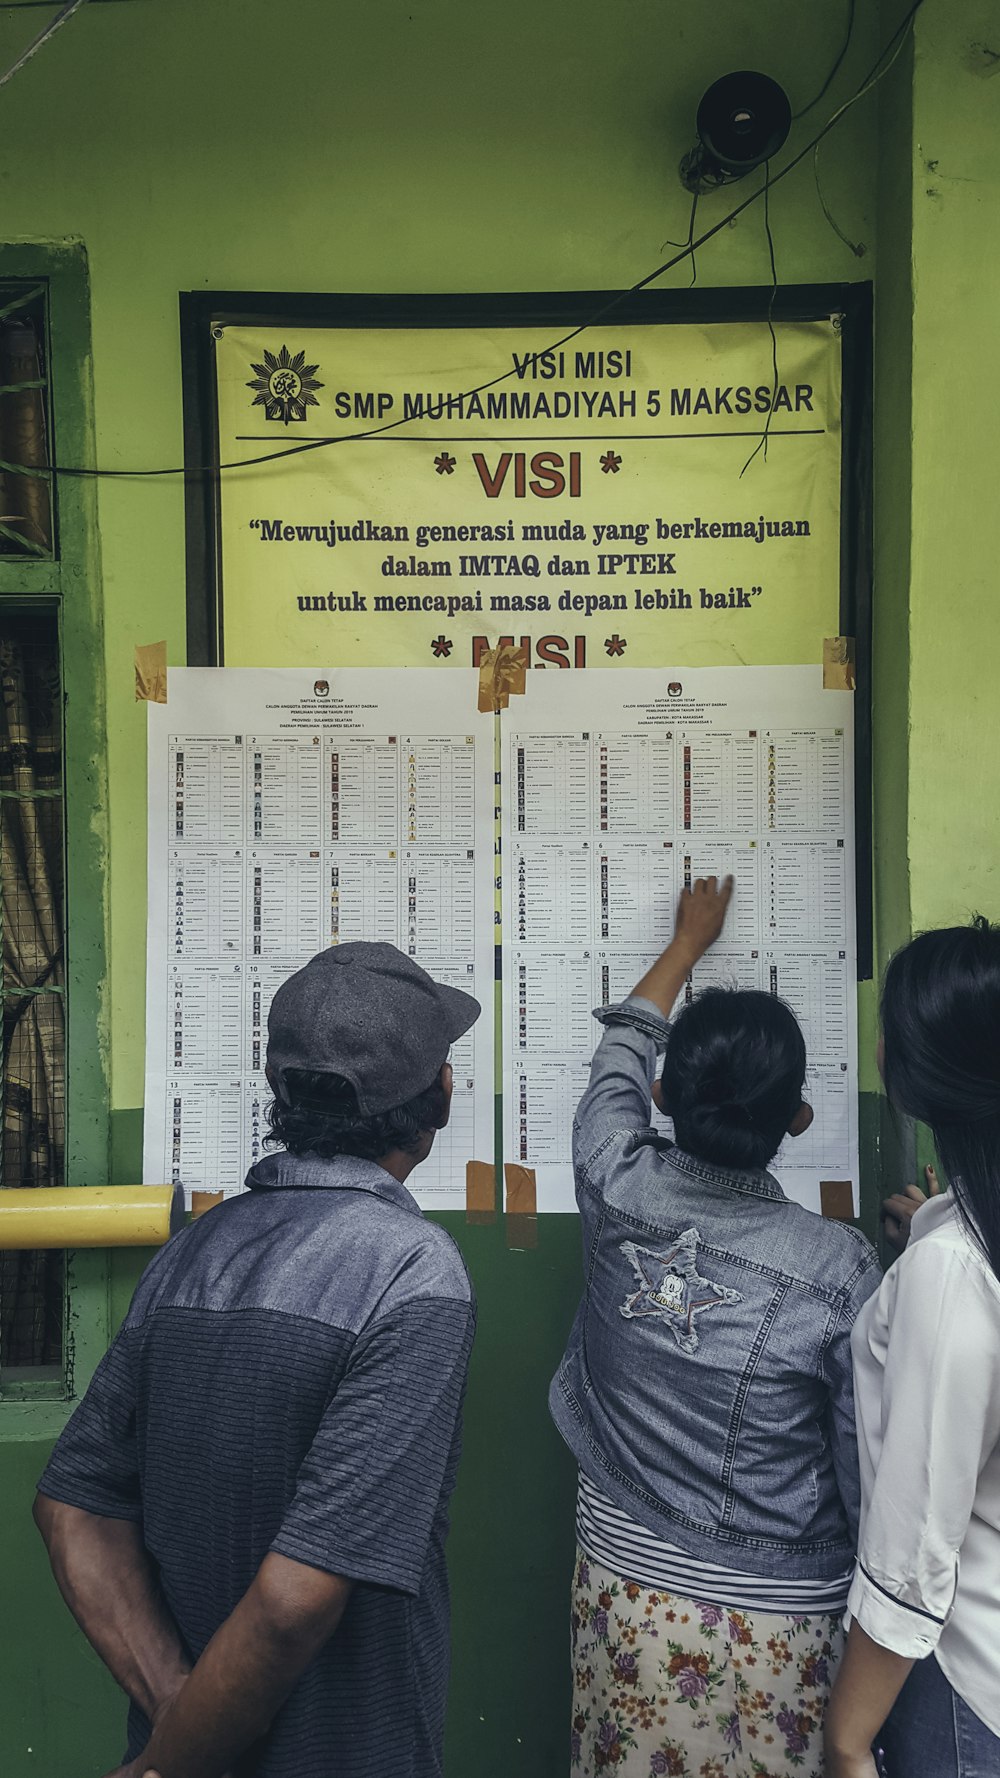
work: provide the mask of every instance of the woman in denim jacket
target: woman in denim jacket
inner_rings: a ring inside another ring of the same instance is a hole
[[[766,1168],[785,1136],[808,1128],[803,1037],[790,1010],[767,994],[717,991],[700,996],[670,1026],[668,1017],[694,965],[721,933],[733,886],[711,878],[683,894],[671,945],[624,1003],[598,1014],[606,1025],[574,1127],[574,1163],[584,1245],[585,1293],[549,1400],[556,1425],[579,1463],[577,1570],[573,1615],[574,1700],[572,1770],[583,1778],[610,1768],[625,1778],[820,1778],[823,1710],[841,1648],[841,1623],[856,1545],[859,1487],[850,1350],[851,1325],[882,1277],[873,1249],[857,1230],[819,1217],[789,1201]],[[651,1096],[674,1121],[675,1146],[651,1128]]]

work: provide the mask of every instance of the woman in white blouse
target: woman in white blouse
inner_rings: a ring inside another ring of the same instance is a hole
[[[1000,930],[977,918],[972,926],[922,934],[897,955],[888,969],[883,997],[881,1065],[888,1095],[896,1109],[930,1126],[951,1190],[929,1198],[913,1215],[907,1248],[859,1315],[852,1338],[862,1491],[859,1557],[848,1605],[850,1636],[826,1720],[827,1778],[876,1778],[873,1742],[882,1746],[889,1778],[996,1778],[1000,1773]],[[907,1207],[895,1199],[887,1208],[901,1217]]]

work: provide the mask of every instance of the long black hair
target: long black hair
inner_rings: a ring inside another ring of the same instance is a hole
[[[887,1094],[895,1108],[929,1126],[964,1221],[1000,1278],[1000,928],[978,915],[969,926],[942,929],[919,935],[891,959],[882,995],[883,1070]]]
[[[802,1032],[790,1007],[761,990],[704,990],[673,1022],[667,1041],[662,1074],[663,1109],[672,1117],[676,1144],[687,1153],[718,1166],[745,1171],[763,1169],[775,1155],[801,1103],[807,1056]]]

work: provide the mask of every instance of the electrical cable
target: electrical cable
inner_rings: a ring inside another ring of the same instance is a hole
[[[822,189],[819,172],[819,144],[817,144],[813,157],[813,168],[815,188],[819,203],[826,221],[845,246],[858,258],[863,257],[867,250],[865,243],[852,241],[840,226],[829,208]]]
[[[822,85],[812,100],[793,115],[792,122],[798,121],[814,108],[825,95],[839,70],[847,54],[853,35],[856,11],[856,0],[848,0],[848,19],[846,33],[841,47]]]
[[[807,152],[816,147],[844,113],[876,86],[891,70],[904,48],[909,28],[924,0],[916,0],[886,44],[869,73],[854,94],[834,112],[813,144],[808,145]],[[880,66],[886,56],[890,57],[884,67]]]
[[[699,198],[699,193],[695,190],[692,199],[687,245],[690,251],[691,263],[691,276],[688,287],[694,287],[697,281],[697,265],[696,252],[693,244]]]
[[[0,75],[0,88],[6,85],[38,52],[73,15],[85,4],[87,0],[69,0],[40,32],[9,68]]]
[[[770,226],[769,211],[770,161],[765,164],[765,178],[763,190],[765,229],[769,248],[772,286],[767,315],[767,322],[771,338],[773,375],[772,398],[761,437],[740,471],[740,479],[762,448],[766,463],[771,422],[779,379],[777,355],[777,341],[772,318],[778,283],[773,237]],[[889,73],[900,55],[905,44],[909,25],[912,21],[912,14],[900,28],[899,40],[884,67],[869,76],[857,92],[830,121],[831,123]],[[851,242],[840,228],[827,205],[820,185],[818,163],[820,142],[818,139],[813,152],[814,174],[817,193],[825,217],[840,239],[859,257],[863,256],[866,247]]]
[[[825,219],[844,244],[859,258],[864,256],[866,249],[864,243],[854,243],[840,227],[827,204],[822,188],[819,175],[819,154],[820,142],[818,139],[813,150],[813,168],[816,191]],[[854,97],[833,117],[832,122],[846,109],[886,76],[899,58],[906,43],[906,28],[912,20],[906,19],[899,40],[884,67],[866,82]]]
[[[883,78],[900,53],[905,35],[925,0],[914,0],[854,94],[836,110],[812,139],[771,178],[695,239],[691,239],[673,256],[627,288],[617,292],[588,317],[543,350],[557,352],[605,319],[608,315],[696,252],[796,169],[835,126],[842,116]],[[406,415],[395,420],[353,433],[307,440],[286,448],[228,462],[147,469],[119,469],[54,465],[30,466],[0,461],[0,470],[10,473],[98,480],[128,480],[178,476],[190,481],[283,460],[313,451],[376,437],[407,423]],[[462,392],[462,400],[488,391],[518,374],[513,368]],[[888,54],[892,58],[884,69],[880,66]]]
[[[661,251],[667,246],[673,246],[691,251],[692,260],[694,259],[693,244],[699,192],[695,191],[692,195],[692,201],[689,219],[689,226],[686,238],[682,241],[666,238],[661,244]],[[691,284],[696,283],[697,271],[693,269]]]
[[[741,469],[740,480],[756,456],[762,451],[766,462],[771,421],[779,385],[779,374],[776,332],[773,323],[773,310],[778,288],[778,278],[774,242],[770,224],[769,206],[770,180],[770,160],[765,162],[765,175],[763,187],[763,208],[764,224],[768,246],[772,284],[767,313],[767,324],[770,336],[772,355],[772,395],[761,437]]]

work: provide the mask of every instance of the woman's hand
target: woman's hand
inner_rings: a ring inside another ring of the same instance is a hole
[[[902,1253],[908,1242],[912,1217],[928,1198],[940,1194],[941,1189],[934,1167],[929,1165],[925,1168],[926,1192],[914,1184],[907,1186],[904,1192],[895,1194],[884,1200],[881,1212],[887,1241],[898,1253]]]
[[[666,949],[638,983],[633,991],[635,996],[649,1000],[668,1019],[693,967],[720,935],[733,891],[733,878],[728,876],[720,883],[715,876],[699,880],[682,892],[678,906],[673,937]]]
[[[697,879],[692,888],[683,890],[679,900],[675,924],[674,945],[682,949],[693,966],[716,941],[722,932],[734,885],[733,876],[728,876],[720,882],[714,875],[705,879]]]
[[[827,1706],[824,1726],[825,1778],[880,1778],[872,1749],[915,1663],[875,1642],[854,1617],[848,1633],[845,1649]]]
[[[838,1753],[827,1747],[824,1767],[826,1778],[879,1778],[873,1754],[867,1750],[860,1754]]]

